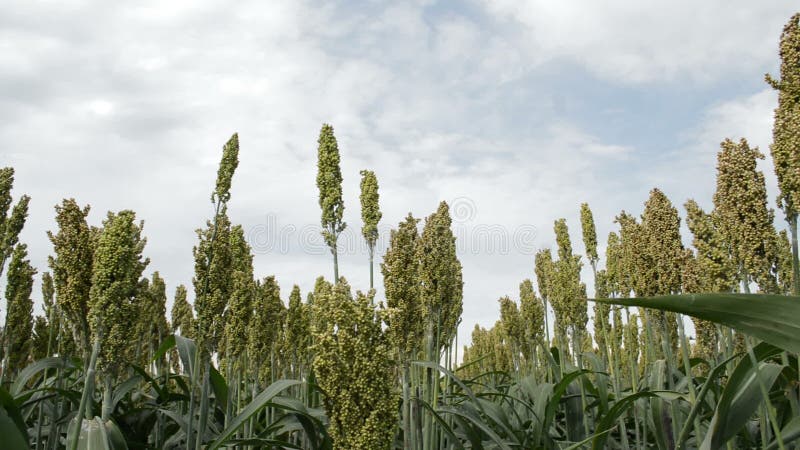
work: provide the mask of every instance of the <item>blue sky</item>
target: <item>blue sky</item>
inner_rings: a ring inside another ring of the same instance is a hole
[[[613,228],[613,217],[623,209],[638,215],[651,188],[661,187],[683,214],[682,204],[691,196],[709,208],[714,186],[714,158],[721,139],[746,137],[768,155],[763,162],[772,200],[777,192],[768,153],[776,97],[763,80],[764,72],[776,73],[778,39],[783,25],[798,8],[794,2],[707,1],[599,2],[559,1],[264,2],[182,1],[115,4],[87,1],[36,2],[11,0],[0,19],[0,163],[17,168],[16,192],[32,195],[31,216],[21,238],[30,245],[32,261],[43,272],[51,248],[44,231],[54,229],[53,206],[66,196],[92,205],[91,222],[97,225],[108,210],[134,209],[145,224],[151,267],[165,277],[171,294],[178,283],[191,285],[193,233],[213,213],[208,202],[222,145],[237,130],[241,141],[241,164],[234,180],[230,217],[250,231],[258,276],[276,275],[286,296],[296,282],[306,293],[318,274],[330,275],[330,259],[321,246],[315,177],[316,139],[323,121],[334,125],[341,149],[349,249],[341,256],[342,272],[356,289],[367,288],[366,251],[359,241],[358,170],[374,169],[381,187],[384,235],[410,211],[420,218],[432,213],[441,199],[453,203],[465,281],[462,343],[476,322],[489,327],[498,316],[497,298],[516,294],[520,281],[533,275],[533,251],[553,245],[552,222],[567,217],[575,250],[581,252],[578,207],[584,200],[593,208],[601,243]],[[282,239],[283,248],[268,244]]]

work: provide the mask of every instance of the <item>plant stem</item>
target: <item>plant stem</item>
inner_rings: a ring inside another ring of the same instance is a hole
[[[370,245],[369,250],[369,265],[370,285],[370,289],[374,289],[374,271],[373,267],[374,253],[374,245]]]
[[[69,450],[76,450],[78,445],[78,441],[81,430],[82,421],[84,417],[87,419],[92,419],[91,397],[93,397],[94,387],[95,369],[98,356],[100,349],[100,334],[95,339],[88,367],[85,373],[84,380],[84,386],[78,410],[74,419],[74,427],[71,427],[68,439],[69,446]]]
[[[107,421],[110,417],[112,412],[112,393],[113,387],[112,380],[110,375],[104,375],[103,378],[103,403],[101,413],[101,418],[103,422]]]
[[[203,358],[204,362],[203,367],[203,381],[201,393],[200,409],[199,413],[196,443],[196,449],[201,449],[202,447],[208,417],[209,403],[209,395],[210,359],[210,355]]]
[[[786,219],[789,224],[791,237],[792,257],[793,291],[793,295],[800,296],[800,257],[798,253],[798,243],[797,228],[798,214],[794,211],[787,211]]]
[[[403,446],[404,450],[411,450],[411,427],[410,404],[410,371],[408,358],[403,355],[401,357],[403,366],[401,379],[403,400],[402,410],[403,428]]]
[[[331,247],[331,251],[333,255],[334,273],[334,285],[339,283],[338,257],[338,251],[336,239],[339,236],[334,236],[334,241]]]

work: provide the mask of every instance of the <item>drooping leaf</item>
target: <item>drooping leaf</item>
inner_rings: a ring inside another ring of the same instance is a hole
[[[226,409],[228,401],[228,387],[224,378],[217,369],[210,365],[210,375],[209,380],[220,408]]]
[[[723,445],[740,431],[763,401],[761,389],[762,385],[769,390],[785,366],[762,361],[778,353],[778,348],[762,343],[752,351],[758,363],[755,367],[748,356],[742,359],[732,373],[721,395],[709,427],[709,431],[701,445],[701,449],[710,450],[715,450]]]
[[[194,371],[194,363],[197,351],[195,342],[193,340],[177,335],[174,336],[180,359],[184,369],[189,377],[192,378]]]
[[[794,418],[785,425],[781,431],[781,435],[782,441],[784,445],[789,443],[799,438],[800,438],[800,416]],[[764,450],[773,450],[778,449],[780,445],[777,439],[776,439],[767,446]]]
[[[39,360],[27,366],[19,373],[10,389],[10,394],[15,397],[21,394],[26,387],[29,381],[38,373],[50,369],[63,369],[71,366],[70,361],[59,357],[48,357]]]
[[[6,436],[8,436],[9,448],[19,448],[23,449],[28,447],[29,438],[27,428],[17,405],[12,396],[4,389],[0,386],[0,437],[0,441],[4,441]],[[16,445],[22,443],[21,447]]]
[[[290,387],[295,386],[302,383],[300,381],[292,380],[278,380],[270,385],[263,391],[249,404],[244,408],[240,414],[233,418],[227,428],[221,432],[217,438],[208,447],[209,450],[218,448],[228,442],[235,433],[240,428],[254,415],[262,409],[276,396],[281,392]]]
[[[783,349],[796,353],[800,352],[800,297],[762,294],[737,294],[719,293],[717,294],[697,294],[631,298],[593,299],[592,301],[618,305],[650,308],[684,314],[730,327]]]

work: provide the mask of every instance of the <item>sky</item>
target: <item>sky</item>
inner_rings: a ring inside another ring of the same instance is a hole
[[[554,246],[553,220],[566,217],[576,253],[583,253],[578,207],[587,201],[594,213],[601,250],[620,210],[639,215],[652,187],[663,189],[684,217],[683,203],[691,197],[709,209],[715,185],[715,159],[721,140],[745,138],[767,155],[758,165],[765,173],[773,209],[777,191],[768,149],[777,96],[764,81],[764,73],[778,74],[778,41],[784,23],[799,9],[795,1],[521,1],[517,0],[417,1],[146,1],[134,2],[4,0],[0,27],[0,165],[16,168],[15,198],[24,193],[32,197],[28,222],[20,237],[41,274],[53,249],[45,231],[55,229],[54,206],[66,197],[91,206],[90,223],[98,226],[109,210],[133,209],[145,223],[147,272],[158,271],[166,279],[170,300],[177,284],[192,285],[195,230],[214,214],[210,199],[223,144],[237,131],[240,139],[240,164],[234,178],[228,216],[244,227],[255,254],[255,273],[260,277],[276,274],[285,301],[294,283],[307,293],[319,274],[332,278],[332,261],[320,235],[316,164],[317,139],[322,123],[333,124],[340,149],[347,228],[340,243],[340,272],[355,289],[369,289],[367,249],[360,235],[359,170],[372,169],[379,179],[382,215],[376,261],[378,299],[382,298],[379,264],[388,242],[388,234],[410,212],[423,219],[443,200],[450,204],[464,279],[464,310],[459,340],[465,343],[475,323],[488,327],[499,317],[498,297],[517,297],[519,282],[533,275],[533,254],[539,249]],[[590,270],[584,266],[584,280],[592,289]],[[684,223],[684,243],[692,242]],[[39,302],[38,275],[34,298]]]

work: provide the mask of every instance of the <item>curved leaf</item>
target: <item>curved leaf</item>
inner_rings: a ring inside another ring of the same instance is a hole
[[[151,362],[157,361],[161,359],[169,350],[176,346],[176,339],[175,335],[170,335],[164,339],[159,347],[152,357]]]
[[[3,446],[12,449],[21,449],[23,450],[29,448],[28,441],[27,431],[23,432],[20,428],[16,420],[4,407],[0,407],[0,436],[2,436]]]
[[[212,364],[210,368],[209,380],[217,401],[218,405],[222,410],[226,409],[228,401],[228,387],[224,378]]]
[[[512,448],[509,444],[502,440],[485,422],[481,417],[465,409],[460,409],[448,406],[443,406],[439,411],[455,415],[467,420],[483,432],[496,444],[498,448],[505,450],[511,450]]]
[[[210,450],[218,448],[224,444],[234,436],[237,430],[241,427],[254,415],[266,406],[274,397],[287,388],[301,384],[301,381],[291,380],[278,380],[270,385],[263,391],[249,404],[244,408],[240,414],[233,418],[227,428],[221,432],[219,436],[207,447]]]
[[[111,447],[116,450],[128,450],[128,446],[122,433],[118,426],[111,420],[109,420],[104,423],[108,440]]]
[[[27,448],[29,438],[27,428],[17,405],[12,396],[4,389],[0,386],[0,435],[4,439],[7,434],[10,444],[14,444],[20,440],[25,444],[21,447],[14,448]]]
[[[730,327],[786,350],[800,354],[800,297],[762,294],[738,294],[718,293],[716,294],[695,294],[632,298],[592,299],[591,301],[618,305],[650,308],[684,314]]]
[[[614,425],[618,419],[629,407],[633,405],[636,400],[647,397],[654,397],[658,394],[648,391],[642,391],[630,395],[623,398],[618,401],[610,408],[608,413],[602,417],[597,426],[593,438],[592,449],[599,450],[605,448],[605,443],[607,439],[607,433]]]
[[[57,369],[71,367],[71,365],[69,361],[59,357],[48,357],[39,360],[25,367],[19,374],[11,387],[10,392],[14,397],[18,396],[25,388],[30,379],[40,372],[50,369]]]
[[[181,360],[184,369],[190,378],[193,377],[195,356],[197,351],[196,346],[193,340],[175,334],[174,337],[179,356]]]
[[[438,423],[440,427],[444,432],[452,441],[453,445],[457,448],[464,450],[463,444],[461,442],[455,435],[452,429],[446,422],[428,403],[421,399],[420,403],[432,416],[434,420]]]
[[[800,416],[794,418],[785,425],[781,431],[781,436],[783,444],[787,444],[799,438],[800,438]],[[777,439],[769,444],[764,450],[773,450],[778,449],[780,445]]]
[[[768,388],[773,385],[784,366],[772,363],[760,362],[755,368],[749,358],[743,358],[736,367],[723,390],[710,424],[709,431],[701,445],[701,449],[712,450],[721,447],[741,429],[763,401],[761,389],[761,383]],[[757,361],[761,361],[777,353],[778,349],[768,345],[760,344],[753,351]]]
[[[115,410],[117,405],[124,397],[141,383],[144,380],[141,376],[137,375],[130,378],[117,386],[113,393],[112,400],[112,404],[111,411]]]

